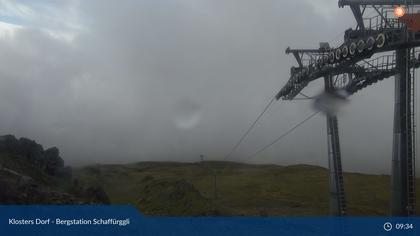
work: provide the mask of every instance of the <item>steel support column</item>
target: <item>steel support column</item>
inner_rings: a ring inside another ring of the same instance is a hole
[[[410,49],[400,49],[396,51],[396,64],[398,73],[395,77],[395,96],[394,119],[393,149],[391,183],[391,215],[396,216],[407,216],[414,215],[415,206],[414,161],[414,150],[413,137],[414,133],[412,120],[414,113],[412,104],[413,98],[412,78],[409,67]]]
[[[338,124],[337,117],[331,114],[327,114],[327,123],[328,145],[328,161],[329,167],[330,201],[330,214],[334,216],[342,216],[346,214],[346,205],[344,189],[343,176],[341,160],[341,155],[339,139]],[[325,87],[327,92],[332,90],[332,77],[325,77]]]

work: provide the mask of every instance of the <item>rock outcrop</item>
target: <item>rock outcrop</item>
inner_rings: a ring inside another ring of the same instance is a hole
[[[60,157],[58,148],[54,147],[50,148],[46,150],[39,144],[32,140],[25,138],[16,139],[16,137],[12,135],[5,135],[0,137],[0,153],[8,153],[17,155],[25,157],[30,163],[38,167],[44,171],[51,176],[57,176],[59,173],[63,177],[64,174],[70,175],[69,170],[70,168],[64,166],[64,160]]]
[[[72,168],[64,165],[64,160],[60,157],[58,148],[54,147],[45,150],[41,145],[32,140],[25,138],[16,139],[13,135],[0,136],[0,204],[110,204],[108,196],[101,186],[97,185],[79,187],[72,178]]]
[[[86,202],[81,199],[78,199],[71,195],[66,193],[55,191],[40,185],[30,177],[16,172],[12,170],[5,168],[0,167],[0,203],[3,204],[81,204]]]

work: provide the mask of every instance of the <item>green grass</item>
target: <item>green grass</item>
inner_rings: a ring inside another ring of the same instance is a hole
[[[84,184],[98,183],[102,185],[109,196],[113,204],[132,204],[138,207],[143,213],[151,215],[247,215],[306,216],[329,215],[328,171],[324,168],[305,165],[296,165],[287,167],[272,165],[250,165],[235,163],[212,162],[198,163],[143,162],[129,165],[99,165],[82,168],[75,171],[75,175]],[[344,178],[348,208],[348,214],[357,216],[366,215],[376,216],[389,214],[389,200],[390,180],[389,176],[346,173]],[[217,182],[218,186],[217,199],[214,199],[213,183],[214,179],[210,169],[217,173]],[[175,190],[170,187],[177,185],[185,190]],[[199,192],[200,197],[194,194],[195,189]],[[192,184],[193,189],[189,188],[186,183]]]

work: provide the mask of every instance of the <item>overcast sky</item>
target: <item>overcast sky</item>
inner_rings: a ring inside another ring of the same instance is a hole
[[[76,165],[98,163],[123,163],[149,160],[198,161],[200,153],[213,160],[222,159],[268,102],[288,80],[291,66],[295,64],[293,57],[283,52],[288,45],[297,48],[317,48],[320,41],[329,41],[333,44],[342,39],[344,30],[355,25],[350,9],[337,7],[337,0],[311,0],[289,1],[267,0],[201,0],[77,1],[22,1],[0,0],[0,133],[32,138],[46,147],[57,146],[67,164]],[[390,169],[392,144],[393,94],[394,81],[390,78],[356,94],[339,117],[343,164],[346,171],[388,173]],[[327,166],[326,120],[324,116],[319,115],[301,127],[283,141],[250,161],[256,163],[296,164],[301,163]],[[257,149],[268,143],[313,112],[308,101],[276,102],[232,157],[231,161],[241,161]],[[314,82],[304,91],[309,95],[320,93],[322,83]]]

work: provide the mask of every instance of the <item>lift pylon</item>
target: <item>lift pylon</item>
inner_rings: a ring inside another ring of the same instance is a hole
[[[342,167],[341,160],[341,154],[339,138],[338,123],[337,116],[333,114],[326,113],[327,120],[328,148],[328,156],[329,178],[330,202],[330,214],[334,216],[342,216],[346,215],[346,204],[344,188],[344,184]],[[332,77],[330,76],[324,78],[325,84],[325,88],[327,92],[333,92],[333,85]]]
[[[420,32],[413,30],[419,27],[406,19],[417,19],[420,15],[420,0],[338,0],[339,7],[349,6],[353,13],[357,24],[357,28],[345,30],[343,43],[335,48],[322,47],[318,50],[293,50],[289,48],[285,53],[293,53],[300,67],[292,67],[290,78],[277,95],[276,99],[293,100],[312,81],[323,78],[331,87],[326,86],[326,90],[344,90],[349,96],[383,79],[395,76],[395,99],[393,149],[391,185],[391,214],[397,216],[409,216],[415,214],[415,125],[414,100],[415,94],[413,73],[409,70],[420,67],[420,54],[414,50],[420,46]],[[338,130],[336,117],[327,117],[329,153],[331,194],[331,207],[333,215],[340,215],[339,193],[342,189],[344,197],[344,187],[340,188],[338,168],[341,172],[341,156],[337,154],[339,150]],[[368,11],[376,14],[373,16],[366,16]],[[308,55],[306,61],[302,60],[304,54]]]

